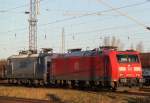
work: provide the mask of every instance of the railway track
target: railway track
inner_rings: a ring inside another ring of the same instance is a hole
[[[53,103],[50,101],[46,100],[42,100],[28,99],[18,98],[10,97],[6,97],[0,96],[0,103]]]
[[[149,98],[150,96],[150,88],[141,88],[143,89],[135,88],[119,88],[117,91],[113,92],[114,91],[104,90],[96,90],[84,89],[86,90],[72,89],[74,90],[87,92],[95,94],[99,94],[103,95],[104,94],[108,94],[109,92],[109,95],[115,95],[113,94],[122,95],[134,96],[141,97],[140,100],[143,100],[142,96],[143,97],[145,97]],[[52,93],[52,97],[51,95],[49,101],[47,100],[42,100],[30,99],[16,98],[10,97],[6,97],[0,96],[0,103],[65,103],[60,101],[62,100],[57,99]],[[137,102],[140,103],[146,103],[144,102]],[[51,88],[46,88],[49,89]],[[65,91],[65,88],[64,89]]]
[[[110,93],[117,94],[130,95],[139,96],[143,96],[150,97],[150,88],[139,88],[141,89],[137,88],[127,88],[129,89],[124,88],[126,89],[122,88],[115,91],[107,90],[93,90],[95,91],[89,90],[85,90],[85,92],[94,93],[94,94],[101,93]]]
[[[143,91],[148,92],[150,93],[150,86],[145,86],[147,87],[140,88],[139,91]]]
[[[114,93],[119,94],[131,95],[142,96],[150,96],[150,93],[144,92],[132,91],[117,91]]]
[[[83,90],[78,88],[77,88],[73,90],[85,91],[83,92],[97,93],[102,93],[100,92],[106,93],[104,92],[109,93],[107,92],[111,93],[122,94],[129,95],[144,96],[150,96],[150,86],[145,86],[142,88],[133,88],[135,87],[131,88],[125,87],[126,88],[122,87],[124,88],[120,88],[116,91],[113,91],[106,89],[107,90],[103,89],[97,90],[93,89],[95,90],[88,88],[87,88]],[[15,86],[22,87],[26,87],[28,86],[21,85],[17,85],[5,83],[0,83],[0,86]],[[52,88],[56,88],[54,87],[47,87],[48,89]],[[43,88],[43,86],[39,86],[39,88]],[[56,87],[59,88],[64,88],[62,87]],[[64,89],[66,89],[65,87]],[[67,89],[69,89],[68,87]]]

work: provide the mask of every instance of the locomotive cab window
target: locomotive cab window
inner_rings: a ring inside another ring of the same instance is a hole
[[[48,61],[47,63],[47,67],[50,68],[51,64],[52,63]]]
[[[41,58],[38,58],[38,63],[41,64]]]
[[[11,60],[8,59],[7,61],[7,65],[11,65]]]
[[[133,55],[123,54],[118,54],[117,57],[118,62],[124,63],[125,62],[139,62],[138,56],[137,55]]]

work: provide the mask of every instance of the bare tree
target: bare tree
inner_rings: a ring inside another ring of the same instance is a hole
[[[118,50],[123,50],[124,48],[124,42],[123,44],[119,38],[118,38],[116,42],[116,46],[118,47]]]
[[[110,46],[110,37],[104,37],[104,41],[103,42],[104,46]]]
[[[117,39],[114,35],[113,37],[112,35],[111,40],[110,42],[110,37],[104,37],[103,45],[106,46],[113,46],[118,47],[118,50],[123,50],[124,46],[124,45],[119,38]]]
[[[143,42],[141,40],[136,46],[136,50],[140,52],[142,52],[144,48],[143,46]]]
[[[118,50],[123,50],[124,48],[124,43],[121,42],[119,45]]]
[[[111,46],[117,46],[116,41],[117,43],[116,37],[114,35],[111,40]]]
[[[130,48],[132,50],[134,50],[134,46],[133,43],[131,43]]]

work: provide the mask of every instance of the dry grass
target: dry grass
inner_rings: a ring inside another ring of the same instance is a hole
[[[119,95],[114,93],[102,92],[99,93],[87,92],[75,90],[64,89],[42,88],[35,88],[17,87],[8,87],[0,86],[0,96],[16,97],[23,98],[39,99],[44,100],[49,100],[56,101],[53,103],[137,103],[135,102],[137,98],[131,96]]]

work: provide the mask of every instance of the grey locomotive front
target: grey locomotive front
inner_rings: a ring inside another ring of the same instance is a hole
[[[7,79],[27,79],[38,80],[42,80],[46,79],[47,71],[47,64],[50,60],[50,56],[46,55],[34,54],[30,55],[22,55],[12,56],[8,58],[8,64],[6,69],[6,73]]]

